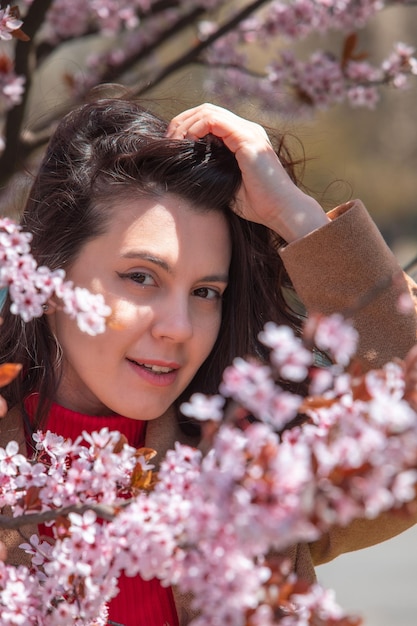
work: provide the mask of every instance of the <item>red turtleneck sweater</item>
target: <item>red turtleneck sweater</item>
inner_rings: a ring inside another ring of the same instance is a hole
[[[112,599],[109,605],[109,624],[116,624],[120,626],[178,626],[178,619],[171,589],[162,587],[158,579],[147,581],[142,580],[139,576],[132,578],[122,574],[118,582],[120,591],[116,597]],[[65,408],[57,404],[53,404],[44,428],[66,438],[76,439],[83,431],[92,432],[107,426],[110,430],[116,430],[125,435],[130,445],[137,448],[144,445],[146,422],[135,420],[118,415],[104,416],[92,416],[81,414]],[[33,395],[25,400],[25,407],[30,419],[34,414],[38,396]]]

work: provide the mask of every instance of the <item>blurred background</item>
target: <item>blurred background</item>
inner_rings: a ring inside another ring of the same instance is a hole
[[[358,552],[342,555],[330,563],[317,568],[318,581],[326,587],[334,590],[339,604],[352,615],[362,616],[364,626],[416,626],[417,622],[417,527],[413,527],[404,533],[387,542]]]

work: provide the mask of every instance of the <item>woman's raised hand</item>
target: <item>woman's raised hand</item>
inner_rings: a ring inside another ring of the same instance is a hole
[[[318,203],[295,185],[286,172],[274,150],[264,128],[258,124],[240,117],[228,110],[211,104],[203,104],[187,110],[174,117],[168,126],[167,137],[181,139],[185,138],[200,139],[209,133],[223,140],[224,144],[234,153],[242,174],[242,184],[236,199],[236,212],[247,220],[263,224],[278,233],[288,242],[294,241],[328,222],[328,218]]]

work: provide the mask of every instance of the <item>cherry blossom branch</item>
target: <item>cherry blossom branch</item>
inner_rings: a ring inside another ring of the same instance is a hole
[[[74,286],[71,281],[65,281],[65,273],[62,269],[52,271],[43,266],[38,266],[30,251],[31,234],[23,232],[20,226],[10,219],[3,217],[0,221],[0,289],[7,289],[11,303],[10,308],[11,312],[22,317],[25,323],[44,314],[44,308],[54,295],[61,301],[63,310],[71,317],[76,319],[80,329],[92,335],[104,332],[105,328],[105,319],[111,314],[111,309],[105,304],[102,294],[92,294],[85,289]]]

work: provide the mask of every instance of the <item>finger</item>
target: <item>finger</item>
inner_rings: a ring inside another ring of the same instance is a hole
[[[174,132],[180,126],[188,124],[191,119],[198,119],[206,114],[208,115],[213,114],[217,111],[229,112],[227,110],[212,104],[208,103],[204,103],[191,108],[187,109],[175,116],[173,118],[170,123],[168,132]]]
[[[172,138],[196,140],[210,134],[222,139],[226,146],[236,155],[243,148],[255,153],[264,150],[266,146],[271,147],[266,131],[260,125],[242,118],[227,110],[211,105],[202,105],[193,109],[184,112],[173,119],[168,130],[168,135]]]
[[[199,106],[188,109],[177,115],[173,118],[168,125],[166,136],[169,138],[183,139],[187,131],[188,126],[190,125],[190,121],[194,116],[198,115],[198,111],[201,109],[201,105]]]
[[[219,137],[225,127],[236,128],[240,125],[247,126],[251,125],[256,126],[254,123],[244,119],[224,108],[209,104],[203,104],[185,111],[174,117],[169,125],[167,135],[171,135],[177,133],[182,133],[186,130],[189,131],[197,123],[205,130],[198,133],[206,131],[211,132]]]
[[[223,139],[236,127],[239,117],[233,120],[223,112],[204,106],[200,106],[185,112],[174,118],[169,125],[167,133],[167,137],[180,139],[187,138],[196,140],[202,138],[208,134],[212,134]]]

